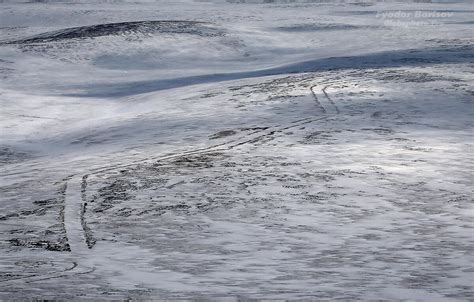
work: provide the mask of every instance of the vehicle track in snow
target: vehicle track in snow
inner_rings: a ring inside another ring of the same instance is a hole
[[[330,115],[339,114],[340,112],[339,108],[337,106],[333,100],[328,94],[326,90],[330,87],[329,86],[325,86],[321,89],[319,85],[314,85],[310,87],[311,92],[315,100],[316,104],[322,108],[323,113],[330,114]]]
[[[320,86],[314,85],[310,89],[319,107],[321,107],[323,112],[328,113],[323,116],[303,118],[292,122],[288,125],[278,125],[271,127],[263,127],[244,136],[221,143],[202,148],[154,157],[150,157],[127,164],[110,166],[90,170],[90,173],[82,176],[74,176],[68,182],[75,182],[75,187],[67,186],[69,192],[72,188],[75,192],[66,195],[65,207],[68,214],[66,219],[68,227],[68,241],[80,241],[79,247],[76,243],[71,243],[71,250],[84,251],[84,247],[92,248],[95,244],[95,240],[92,235],[91,231],[87,226],[85,218],[85,214],[87,207],[86,197],[87,179],[90,174],[96,174],[137,165],[178,158],[190,155],[207,154],[205,153],[220,151],[228,151],[243,145],[257,142],[263,139],[293,128],[299,127],[310,123],[327,119],[330,117],[330,112],[339,113],[339,109],[331,99],[325,90],[328,86],[320,89],[323,93],[318,96],[314,89]]]
[[[336,114],[339,114],[340,112],[340,110],[332,98],[328,95],[327,91],[326,91],[329,86],[325,86],[321,91],[322,91],[324,95],[331,105],[332,106],[328,106],[331,107],[333,111],[334,110]]]
[[[327,86],[321,89],[317,85],[309,87],[311,92],[317,105],[323,113],[323,116],[309,117],[304,118],[293,121],[288,124],[262,127],[252,132],[240,137],[206,147],[181,152],[149,157],[126,164],[108,166],[92,169],[87,174],[81,175],[72,175],[64,180],[66,189],[64,204],[64,225],[68,242],[73,256],[76,260],[73,267],[63,271],[52,273],[48,276],[37,276],[25,277],[24,279],[28,278],[28,282],[34,282],[64,276],[68,274],[86,274],[94,271],[96,268],[81,265],[80,259],[85,256],[93,256],[92,250],[96,242],[92,230],[88,227],[86,218],[87,208],[87,180],[91,175],[138,165],[179,158],[191,155],[196,155],[219,151],[223,152],[231,150],[247,144],[256,143],[266,138],[271,137],[290,129],[299,127],[313,122],[326,120],[335,114],[341,113],[338,108],[326,92]]]

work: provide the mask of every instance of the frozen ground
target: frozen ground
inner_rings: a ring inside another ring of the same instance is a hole
[[[3,3],[0,7],[1,196],[0,207],[0,299],[192,299],[239,300],[258,299],[474,301],[473,160],[474,39],[472,35],[473,4],[379,3],[371,5],[300,3],[249,4],[217,2],[160,2],[153,3],[77,4],[46,3],[30,4]],[[425,23],[414,25],[420,12],[444,14],[420,19]],[[412,17],[395,17],[399,11]]]

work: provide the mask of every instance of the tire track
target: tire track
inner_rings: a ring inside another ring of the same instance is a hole
[[[335,110],[336,114],[339,114],[340,112],[340,111],[333,99],[328,95],[327,91],[326,91],[329,86],[324,86],[326,87],[322,88],[322,91],[326,98],[331,104]]]
[[[279,126],[281,125],[263,127],[245,136],[221,143],[202,148],[176,153],[172,153],[155,157],[134,161],[128,164],[109,166],[91,170],[91,174],[101,173],[121,168],[125,168],[140,164],[147,163],[148,161],[163,160],[175,158],[190,155],[201,154],[206,152],[217,151],[219,147],[223,147],[223,150],[229,150],[248,143],[252,143],[279,132],[301,125],[328,118],[328,116],[315,118],[313,117],[309,117],[290,122],[291,126]],[[326,86],[320,89],[323,93],[318,98],[318,94],[315,90],[316,87],[321,87],[318,85],[314,85],[310,87],[311,93],[318,108],[325,114],[339,114],[340,110],[335,103],[325,90],[330,86]],[[258,136],[247,140],[241,141],[243,138],[255,135]],[[267,131],[267,133],[261,134],[260,133]]]
[[[142,159],[126,164],[109,166],[90,170],[90,173],[82,176],[81,180],[80,191],[81,203],[73,201],[78,199],[78,190],[79,176],[72,177],[68,182],[76,182],[76,187],[72,187],[68,186],[67,188],[76,190],[76,194],[66,194],[66,207],[68,215],[66,219],[68,227],[69,241],[75,241],[74,244],[70,244],[72,251],[80,251],[80,253],[87,253],[84,247],[90,249],[95,245],[96,241],[92,235],[92,231],[87,225],[85,218],[87,207],[86,193],[87,187],[87,179],[91,175],[134,166],[140,164],[153,163],[157,161],[161,161],[179,158],[190,155],[196,155],[219,151],[228,151],[247,144],[252,144],[287,130],[318,121],[327,119],[331,116],[320,116],[316,117],[308,117],[293,121],[288,125],[280,125],[264,127],[244,136],[224,142],[206,147],[197,149]],[[318,107],[325,113],[329,112],[322,103],[318,97],[314,89],[317,85],[309,87]],[[334,112],[339,113],[339,109],[329,97],[325,90],[329,86],[325,86],[322,91],[327,100],[326,103],[331,104]],[[80,208],[78,210],[78,204],[80,204]]]
[[[72,175],[64,178],[63,206],[60,215],[62,216],[64,229],[66,234],[66,239],[68,244],[69,250],[77,260],[73,262],[71,267],[64,270],[47,274],[38,275],[38,274],[26,277],[7,280],[0,282],[0,287],[7,286],[13,282],[21,280],[26,283],[30,283],[63,277],[71,274],[75,275],[82,274],[87,274],[95,271],[95,267],[80,266],[79,259],[89,253],[89,249],[95,244],[95,240],[92,236],[90,230],[87,226],[84,217],[86,202],[86,197],[87,179],[89,175],[80,176],[76,175]]]
[[[75,175],[70,178],[66,184],[64,224],[71,252],[80,259],[80,258],[89,254],[96,243],[96,239],[93,236],[92,231],[87,225],[85,217],[87,206],[86,192],[87,188],[87,178],[91,175],[136,165],[141,164],[178,158],[191,155],[205,154],[218,151],[228,151],[243,145],[257,142],[263,139],[292,128],[299,127],[306,124],[321,120],[327,119],[327,117],[318,117],[316,118],[306,118],[295,121],[288,125],[284,126],[268,127],[266,132],[262,134],[260,133],[265,130],[256,131],[252,134],[260,134],[253,137],[244,139],[240,138],[232,140],[205,148],[172,154],[154,158],[149,158],[129,164],[111,167],[104,169],[97,169],[88,174],[81,176]],[[92,272],[94,268],[86,267],[82,268],[79,264],[76,268],[81,268],[85,273]],[[61,275],[50,277],[51,278],[59,278]],[[36,280],[41,281],[42,279]]]
[[[89,173],[84,175],[72,175],[65,179],[64,210],[64,226],[71,253],[79,259],[91,253],[91,249],[95,246],[96,240],[93,236],[92,231],[88,226],[85,216],[87,211],[87,181],[90,175],[96,174],[143,164],[150,163],[183,157],[190,155],[206,154],[211,152],[231,150],[247,144],[253,144],[266,138],[271,137],[290,129],[300,127],[307,124],[328,119],[331,116],[326,113],[340,113],[338,108],[325,91],[327,87],[322,88],[322,92],[327,101],[322,101],[314,89],[317,86],[311,86],[311,92],[317,105],[326,116],[312,116],[293,121],[288,124],[263,127],[244,136],[224,142],[206,147],[176,153],[172,153],[143,159],[134,161],[128,164],[116,165],[91,169]],[[74,266],[67,270],[61,272],[53,273],[49,276],[33,276],[38,278],[27,281],[33,282],[62,277],[67,273],[82,274],[86,274],[94,271],[95,267],[83,267],[78,263],[74,261]]]
[[[75,175],[67,182],[67,187],[65,197],[65,201],[64,222],[69,245],[72,253],[79,256],[87,254],[88,246],[83,226],[84,222],[83,216],[84,210],[84,205],[82,201],[82,197],[85,193],[85,188],[83,184],[84,177]]]
[[[316,103],[320,106],[321,106],[323,113],[329,114],[331,115],[335,115],[340,113],[340,111],[333,99],[328,95],[327,91],[326,91],[329,86],[325,86],[321,90],[319,85],[314,85],[310,87],[311,92],[314,98]],[[318,92],[319,90],[323,93]]]
[[[318,85],[314,85],[310,87],[310,89],[311,93],[317,106],[321,109],[322,113],[327,113],[326,109],[324,107],[321,103],[314,89],[316,87],[318,87]]]
[[[85,214],[87,210],[87,196],[86,192],[87,188],[87,180],[89,176],[88,174],[87,174],[82,177],[81,190],[81,202],[82,200],[81,209],[81,214],[80,216],[81,224],[87,247],[90,249],[95,245],[96,241],[96,240],[93,236],[92,230],[88,226],[85,218]]]
[[[65,218],[66,208],[66,195],[68,183],[72,176],[68,176],[62,180],[64,182],[61,187],[59,191],[60,195],[61,204],[59,212],[59,216],[58,218],[60,222],[62,231],[63,231],[65,239],[64,247],[67,251],[71,251],[69,240],[67,233],[66,226]]]

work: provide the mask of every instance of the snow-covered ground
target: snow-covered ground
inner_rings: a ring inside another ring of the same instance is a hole
[[[0,299],[169,299],[238,300],[259,299],[468,301],[474,300],[473,170],[474,9],[471,3],[307,3],[303,1],[260,4],[218,1],[27,3],[3,2],[0,7],[0,191]]]

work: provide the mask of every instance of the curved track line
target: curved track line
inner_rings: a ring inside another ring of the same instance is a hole
[[[90,175],[128,167],[146,163],[160,161],[192,155],[201,154],[218,151],[228,151],[243,145],[257,142],[267,137],[273,136],[277,133],[317,121],[328,119],[331,115],[327,115],[322,117],[309,117],[290,122],[290,125],[267,127],[263,128],[241,137],[207,147],[186,151],[142,159],[127,164],[104,167],[90,170],[90,173],[82,176],[78,175],[73,175],[65,179],[64,214],[64,226],[69,245],[72,253],[77,256],[84,256],[90,253],[90,249],[94,246],[95,242],[85,220],[87,179]],[[22,278],[23,279],[28,279],[28,283],[55,278],[60,278],[68,273],[81,274],[86,274],[94,271],[95,267],[82,267],[75,261],[73,267],[60,272],[51,273],[50,276],[38,276],[38,275]],[[323,113],[339,112],[338,108],[325,91],[327,86],[322,89],[323,94],[328,101],[320,101],[324,98],[318,96],[314,89],[317,86],[311,86],[310,89],[316,103]]]
[[[335,110],[335,111],[338,115],[340,112],[340,111],[333,99],[328,95],[327,91],[326,91],[329,86],[324,86],[326,87],[322,88],[322,91],[326,98],[331,104]]]
[[[110,167],[92,172],[83,176],[75,175],[70,178],[66,184],[66,191],[64,204],[65,208],[64,223],[69,244],[72,254],[79,256],[85,256],[90,253],[90,249],[94,247],[95,241],[85,221],[86,201],[86,197],[87,179],[90,174],[95,174],[143,163],[161,161],[190,155],[203,154],[218,151],[227,151],[249,143],[254,143],[266,137],[272,136],[280,132],[320,120],[326,119],[328,117],[318,117],[316,118],[306,118],[298,120],[286,126],[269,127],[267,132],[248,139],[239,138],[205,148],[153,158],[148,158],[129,164],[120,166]],[[93,271],[94,268],[85,267],[81,269],[87,273]],[[58,273],[59,274],[46,279],[59,278],[65,274]],[[30,282],[40,281],[44,279],[33,280]],[[253,134],[263,132],[256,130]]]
[[[85,254],[94,246],[95,242],[91,231],[88,227],[84,217],[87,205],[86,198],[87,179],[90,174],[95,174],[130,167],[139,164],[143,164],[172,159],[192,155],[205,154],[210,152],[231,150],[245,144],[254,143],[283,131],[294,128],[317,121],[326,119],[330,116],[325,116],[321,117],[309,117],[290,122],[290,124],[283,126],[279,125],[271,127],[265,127],[244,136],[221,143],[202,148],[186,151],[142,159],[127,164],[104,167],[90,170],[90,173],[83,176],[74,176],[68,182],[74,182],[74,187],[66,186],[66,191],[75,191],[66,194],[65,203],[65,223],[66,231],[72,252],[75,253]],[[314,89],[317,85],[309,87],[317,105],[325,113],[329,112],[320,101]],[[339,114],[339,109],[329,97],[326,92],[327,86],[322,89],[324,95],[327,100],[326,103],[333,105],[334,111]]]
[[[11,286],[10,283],[13,283],[21,280],[26,282],[27,283],[35,282],[36,281],[40,281],[44,279],[55,278],[65,275],[65,273],[71,272],[71,271],[75,270],[78,266],[77,262],[71,262],[72,266],[63,270],[49,273],[41,275],[36,274],[28,276],[22,277],[13,278],[5,280],[0,281],[0,287]]]

